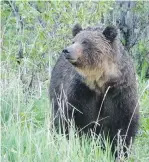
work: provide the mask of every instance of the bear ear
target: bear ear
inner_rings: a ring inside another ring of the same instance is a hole
[[[113,42],[117,35],[118,34],[117,31],[116,27],[112,26],[107,26],[104,30],[103,32],[104,36],[108,39],[106,40],[111,40],[109,41]]]
[[[75,36],[82,30],[82,28],[80,24],[76,24],[73,28],[72,31],[72,35]]]

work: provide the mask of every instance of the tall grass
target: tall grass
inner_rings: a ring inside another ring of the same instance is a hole
[[[51,110],[48,97],[48,84],[39,80],[36,82],[36,86],[32,88],[28,87],[28,85],[22,82],[21,77],[23,69],[19,67],[14,70],[10,67],[8,62],[3,62],[2,64],[1,87],[2,85],[1,94],[1,113],[2,147],[2,162],[110,162],[115,160],[111,155],[109,142],[105,140],[106,149],[104,152],[101,148],[100,139],[90,138],[85,137],[87,136],[82,136],[81,141],[72,128],[70,132],[70,138],[68,141],[66,137],[56,133],[51,127],[51,122],[50,118],[51,114]],[[149,128],[147,128],[148,124],[149,115],[149,109],[148,105],[149,97],[149,93],[146,89],[141,99],[141,121],[140,130],[137,137],[132,149],[132,152],[129,158],[124,161],[133,162],[139,161],[142,162],[147,162],[149,159]],[[146,86],[145,83],[140,83],[141,91]]]

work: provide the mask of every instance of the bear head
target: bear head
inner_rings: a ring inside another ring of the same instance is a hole
[[[99,28],[90,28],[82,29],[82,27],[78,24],[76,24],[73,29],[72,31],[73,35],[73,43],[69,46],[63,50],[64,55],[67,60],[76,68],[76,70],[90,82],[94,82],[95,81],[99,83],[99,79],[101,85],[98,86],[101,86],[110,79],[117,78],[119,74],[119,70],[118,70],[116,58],[117,54],[117,50],[114,45],[116,43],[117,39],[116,40],[117,34],[117,30],[114,26],[110,26],[106,27],[102,32]]]

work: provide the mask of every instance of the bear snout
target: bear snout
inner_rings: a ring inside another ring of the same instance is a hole
[[[62,51],[65,57],[69,62],[73,64],[76,63],[78,59],[81,55],[81,51],[80,47],[76,44],[74,44],[66,48]]]
[[[67,48],[62,51],[63,52],[66,59],[70,62],[76,62],[77,61],[77,57],[76,59],[74,52],[71,50]]]

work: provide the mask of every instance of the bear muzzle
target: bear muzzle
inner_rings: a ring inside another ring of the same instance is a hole
[[[74,44],[68,47],[62,51],[65,57],[70,63],[75,65],[80,57],[81,57],[81,48],[78,44]]]

